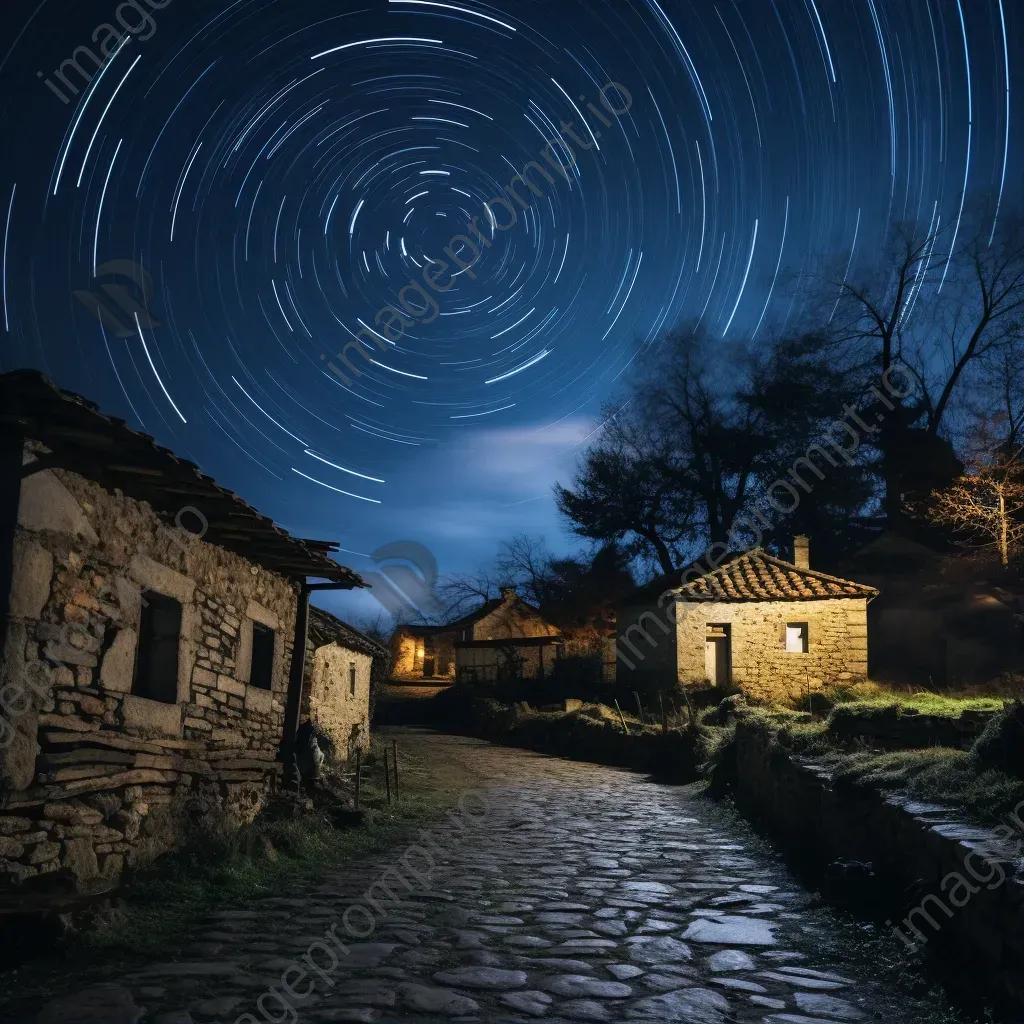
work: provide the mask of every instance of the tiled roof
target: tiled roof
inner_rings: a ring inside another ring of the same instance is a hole
[[[326,610],[310,605],[310,612],[308,633],[310,643],[314,649],[334,642],[342,647],[362,653],[375,658],[390,658],[389,652],[386,646],[372,639]]]
[[[669,590],[674,591],[683,600],[737,601],[806,600],[851,597],[871,598],[880,593],[874,588],[816,571],[802,568],[755,548],[747,552],[732,555],[717,569],[694,577],[694,566],[664,576],[655,582],[659,593]],[[646,595],[655,585],[650,583],[642,592]]]
[[[40,442],[54,454],[41,459],[46,467],[69,469],[105,487],[149,504],[164,519],[171,522],[184,506],[198,509],[205,519],[204,539],[290,579],[324,578],[348,588],[367,587],[359,575],[329,557],[339,549],[335,542],[295,538],[237,496],[200,471],[196,465],[155,442],[151,436],[131,429],[123,420],[101,414],[97,405],[70,391],[63,390],[36,370],[16,370],[0,375],[0,427],[12,427],[28,439]]]

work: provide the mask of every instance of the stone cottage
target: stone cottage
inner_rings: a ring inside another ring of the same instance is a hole
[[[391,657],[388,649],[325,610],[311,606],[305,678],[302,703],[302,719],[313,723],[317,730],[329,737],[335,760],[345,760],[354,755],[355,749],[368,750],[370,741],[371,681],[386,681]]]
[[[405,681],[482,681],[496,678],[502,671],[522,662],[521,674],[531,677],[548,672],[559,654],[562,641],[558,628],[544,619],[539,610],[518,596],[515,587],[503,587],[498,597],[486,601],[473,612],[453,622],[440,626],[397,626],[391,640],[394,679]]]
[[[211,828],[230,828],[253,818],[280,775],[298,724],[310,590],[362,586],[359,576],[330,559],[331,543],[295,539],[186,461],[33,371],[0,375],[0,722],[0,882],[50,875],[90,888],[114,882],[125,865],[139,864],[174,845],[186,820]]]
[[[762,701],[796,701],[827,684],[865,679],[867,672],[867,605],[878,593],[877,589],[810,569],[808,538],[796,537],[792,563],[757,548],[728,556],[713,572],[694,565],[664,576],[635,592],[618,610],[618,679],[640,689],[713,686],[727,692],[734,689]]]
[[[894,531],[885,531],[850,557],[841,571],[880,590],[881,596],[869,606],[869,661],[872,678],[893,684],[931,687],[976,685],[990,681],[1002,673],[1024,669],[1024,646],[1021,626],[1024,609],[1024,592],[1019,575],[993,564],[928,545]]]

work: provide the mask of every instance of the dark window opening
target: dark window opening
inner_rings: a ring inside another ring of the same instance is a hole
[[[133,695],[171,704],[177,703],[179,642],[181,630],[182,608],[178,600],[147,590],[143,595],[135,670],[132,687]]]
[[[275,632],[267,626],[254,622],[253,627],[252,656],[249,684],[253,686],[265,690],[271,689],[273,671],[275,640]]]
[[[356,664],[351,662],[349,663],[349,679],[350,695],[355,695],[356,691]]]

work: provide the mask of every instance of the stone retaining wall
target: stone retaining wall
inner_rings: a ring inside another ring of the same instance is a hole
[[[882,794],[865,786],[833,786],[826,768],[790,755],[775,743],[772,730],[761,723],[739,720],[736,737],[736,795],[738,804],[829,891],[831,885],[847,909],[864,912],[876,900],[888,925],[895,922],[903,941],[929,953],[941,967],[942,981],[971,1000],[985,999],[1017,1013],[1024,1007],[1024,863],[1020,859],[1024,823],[1019,819],[990,830],[969,825],[951,808],[913,801],[898,794]]]

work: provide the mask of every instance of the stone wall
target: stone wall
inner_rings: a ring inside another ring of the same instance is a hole
[[[370,743],[370,686],[372,657],[333,643],[313,650],[308,655],[302,707],[303,716],[329,735],[334,744],[335,759],[344,760],[354,755],[356,748],[367,751]],[[352,694],[350,669],[355,665],[355,692]]]
[[[864,679],[867,674],[867,626],[865,598],[838,598],[800,601],[677,602],[676,646],[679,682],[693,685],[706,680],[705,647],[707,624],[729,625],[732,685],[753,698],[766,701],[795,701],[826,684]],[[788,652],[785,640],[787,623],[808,623],[808,653]]]
[[[15,574],[0,677],[5,694],[4,741],[0,754],[0,879],[21,879],[69,868],[81,885],[101,876],[114,881],[123,870],[165,851],[177,841],[186,818],[211,828],[232,828],[255,816],[280,769],[275,760],[282,730],[297,598],[291,583],[235,555],[163,523],[149,507],[67,471],[40,471],[23,481],[15,548]],[[182,607],[176,704],[152,700],[131,693],[143,596],[147,589],[177,599]],[[254,619],[276,630],[271,690],[248,685]],[[198,531],[199,521],[182,521]]]
[[[1018,1015],[1024,1007],[1024,878],[1020,856],[1024,840],[1024,820],[1015,816],[989,830],[968,824],[953,808],[918,802],[896,793],[883,794],[864,786],[836,788],[826,767],[790,755],[773,741],[773,731],[762,723],[739,720],[736,735],[736,800],[740,808],[763,827],[834,901],[862,917],[873,914],[897,930],[903,941],[929,954],[948,988],[975,1002],[985,999]]]

